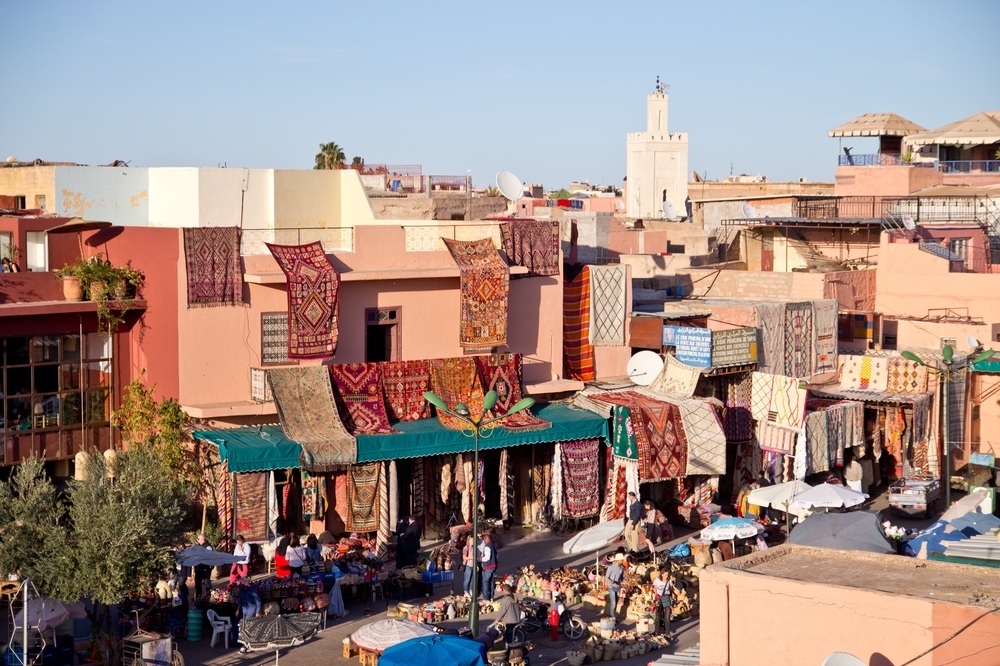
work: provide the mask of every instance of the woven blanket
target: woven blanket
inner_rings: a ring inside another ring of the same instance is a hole
[[[886,393],[925,393],[927,385],[927,372],[925,367],[915,362],[899,356],[888,357],[886,370],[887,378]]]
[[[654,399],[634,392],[632,395],[642,414],[648,448],[644,455],[642,443],[640,439],[640,475],[643,482],[655,481],[686,476],[687,472],[688,444],[679,409],[677,405]]]
[[[784,329],[784,315],[785,305],[781,303],[761,303],[756,305],[756,324],[760,341],[758,352],[758,369],[769,374],[783,374],[785,370],[784,361],[785,338]]]
[[[913,396],[912,406],[913,420],[913,438],[916,440],[924,440],[929,438],[932,430],[930,417],[932,406],[934,402],[934,393],[926,393]],[[960,386],[963,391],[965,386]],[[950,441],[955,442],[954,437]]]
[[[853,316],[848,313],[838,313],[837,327],[838,341],[853,341]]]
[[[625,342],[626,304],[626,269],[623,264],[590,266],[591,286],[591,323],[592,345],[597,346],[623,346]]]
[[[770,404],[772,387],[774,381],[775,375],[762,372],[753,372],[751,375],[751,415],[754,420],[758,421],[762,421],[767,419]]]
[[[389,494],[388,517],[388,525],[395,526],[399,524],[399,476],[396,461],[392,460],[388,464],[387,478]]]
[[[520,354],[512,353],[476,356],[475,360],[478,376],[483,392],[487,393],[491,390],[496,391],[498,398],[492,412],[494,417],[501,417],[523,398],[521,381],[522,373],[522,359]],[[525,409],[502,421],[503,428],[510,432],[525,432],[552,428],[551,423],[532,414],[529,410]]]
[[[846,355],[841,357],[840,384],[840,389],[881,393],[886,391],[888,384],[888,364],[889,358],[857,355]]]
[[[584,266],[581,272],[572,280],[568,279],[564,282],[563,301],[563,327],[564,373],[567,378],[582,381],[591,381],[595,379],[594,358],[594,350],[590,340],[590,266]]]
[[[509,471],[509,460],[508,451],[505,447],[500,453],[499,470],[500,501],[501,511],[501,519],[507,521],[510,517],[510,502],[513,497],[513,477]]]
[[[249,541],[267,539],[267,472],[249,472],[235,475],[235,530],[237,534],[241,534]]]
[[[233,504],[231,480],[231,476],[228,470],[228,460],[222,460],[219,475],[219,482],[217,500],[218,521],[223,530],[223,540],[220,546],[228,550],[231,546],[234,525],[233,516]]]
[[[348,433],[340,419],[334,400],[329,372],[325,366],[306,366],[269,369],[268,376],[280,421],[286,437],[302,446],[301,463],[309,471],[318,472],[333,471],[339,465],[354,462],[357,458],[357,448],[356,439]]]
[[[604,504],[601,511],[601,521],[621,520],[625,514],[625,507],[627,496],[627,488],[626,471],[624,463],[616,457],[609,468],[608,481],[608,487]]]
[[[762,451],[756,440],[736,443],[736,454],[733,489],[731,500],[735,503],[742,487],[755,482],[762,468]]]
[[[852,333],[853,339],[858,340],[873,340],[874,317],[874,313],[853,314]]]
[[[266,244],[286,277],[287,287],[289,346],[289,358],[297,359],[330,357],[335,353],[339,336],[338,321],[340,276],[327,258],[321,243],[317,241],[306,245],[288,246]]]
[[[664,358],[664,366],[648,387],[648,391],[668,397],[679,399],[686,399],[692,397],[701,375],[700,368],[689,366],[679,361],[672,355],[666,354]]]
[[[597,515],[600,507],[599,462],[599,439],[565,441],[560,443],[562,462],[563,514],[572,518],[582,518]]]
[[[418,360],[414,361],[382,362],[382,381],[386,399],[392,412],[392,416],[398,421],[411,421],[430,418],[430,406],[423,396],[430,388],[429,366],[427,360]]]
[[[778,427],[766,421],[761,421],[758,425],[757,439],[762,450],[772,452],[783,454],[794,454],[797,432],[787,429]]]
[[[554,220],[540,220],[511,218],[500,225],[502,245],[511,265],[516,265],[528,268],[530,276],[547,276],[558,275],[560,271],[560,233],[559,222]]]
[[[814,364],[814,322],[813,305],[811,301],[795,303],[789,303],[785,304],[784,321],[784,370],[781,374],[799,378],[808,378],[812,375]]]
[[[466,349],[487,350],[506,344],[507,340],[509,269],[497,252],[492,240],[488,238],[474,241],[462,241],[442,238],[461,271],[461,310],[460,345]]]
[[[329,366],[338,408],[344,424],[352,435],[374,435],[399,433],[389,423],[382,391],[383,380],[381,366],[376,363],[353,363]]]
[[[808,391],[800,386],[798,378],[779,376],[774,376],[769,403],[767,421],[775,426],[801,432],[804,427],[805,409],[808,396]]]
[[[352,464],[348,476],[348,505],[346,529],[351,532],[369,532],[376,531],[379,526],[379,489],[380,463]]]
[[[207,307],[243,304],[243,278],[240,263],[239,227],[198,227],[183,229],[188,307]]]
[[[484,395],[477,372],[476,363],[472,357],[437,359],[429,361],[430,380],[432,389],[447,405],[451,411],[460,403],[468,407],[472,420],[478,419],[482,413]],[[468,426],[463,421],[451,415],[438,413],[438,418],[445,427],[456,430],[465,430]]]
[[[638,460],[638,446],[635,437],[633,424],[629,407],[621,405],[613,405],[613,443],[612,450],[614,456],[634,461]]]
[[[815,363],[814,374],[835,373],[838,369],[837,360],[838,346],[837,327],[839,301],[826,299],[814,301],[815,347]]]
[[[826,411],[815,411],[807,413],[806,420],[806,430],[807,458],[806,473],[810,474],[829,471],[830,467],[829,462],[829,446],[827,438],[828,428]]]
[[[708,475],[720,475],[726,473],[726,438],[714,407],[711,403],[700,400],[685,400],[678,403],[682,423],[688,446],[688,456],[686,466],[687,475],[703,474]]]
[[[388,462],[378,462],[377,493],[378,513],[375,554],[378,559],[385,561],[388,549],[388,543],[392,527],[389,518],[388,467]]]
[[[752,377],[749,373],[741,379],[727,379],[724,384],[726,392],[724,418],[724,429],[727,441],[740,442],[747,441],[753,438],[754,428],[751,414],[752,394]]]
[[[301,499],[302,517],[304,521],[308,522],[312,520],[323,520],[326,515],[328,503],[325,477],[311,475],[303,469],[301,473],[302,485],[302,495]]]
[[[550,496],[550,504],[552,508],[552,513],[555,520],[562,520],[564,504],[563,495],[562,470],[562,464],[561,443],[556,441],[552,463],[552,478]]]

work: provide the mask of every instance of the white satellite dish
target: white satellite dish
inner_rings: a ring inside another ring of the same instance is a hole
[[[748,203],[742,203],[742,211],[744,218],[749,219],[754,219],[757,217],[756,210]]]
[[[663,201],[662,208],[665,218],[669,220],[677,218],[677,213],[675,207],[673,203],[669,201]]]
[[[866,666],[865,662],[858,658],[846,652],[835,652],[826,657],[820,666]]]
[[[503,196],[512,202],[516,202],[523,197],[523,183],[512,173],[508,171],[501,171],[496,176],[496,180],[497,186]]]
[[[616,209],[620,211],[625,209],[625,205],[623,201],[619,199],[620,200],[616,200],[615,205]]]
[[[653,351],[645,350],[637,353],[631,357],[627,364],[627,374],[629,378],[638,385],[643,386],[649,386],[661,371],[664,365],[664,360],[660,355]]]
[[[912,216],[907,215],[902,217],[902,221],[905,228],[910,231],[914,230],[916,226]]]
[[[982,346],[978,339],[971,335],[967,335],[966,341],[970,349],[973,350],[980,348]]]

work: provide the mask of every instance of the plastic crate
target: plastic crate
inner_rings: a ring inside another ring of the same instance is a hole
[[[455,576],[454,571],[443,571],[442,574],[442,581],[453,581]]]
[[[429,584],[438,583],[442,582],[443,578],[443,572],[431,571],[427,571],[422,573],[422,581]]]

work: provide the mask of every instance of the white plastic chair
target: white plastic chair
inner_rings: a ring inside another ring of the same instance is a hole
[[[212,628],[213,633],[209,647],[215,647],[220,633],[224,638],[224,645],[228,651],[228,641],[232,626],[230,618],[226,617],[220,617],[214,610],[210,609],[207,612],[207,618]]]

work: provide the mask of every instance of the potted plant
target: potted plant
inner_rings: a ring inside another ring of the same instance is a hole
[[[88,299],[96,303],[99,327],[110,331],[115,329],[124,321],[125,315],[130,309],[129,302],[140,296],[146,278],[142,272],[134,268],[128,263],[124,266],[115,266],[103,258],[102,252],[89,259],[78,258],[72,265],[67,265],[56,271],[55,276],[63,279],[64,291],[68,300],[80,300],[81,296],[70,299],[73,279],[77,282],[77,286]],[[113,310],[111,304],[117,305]]]

